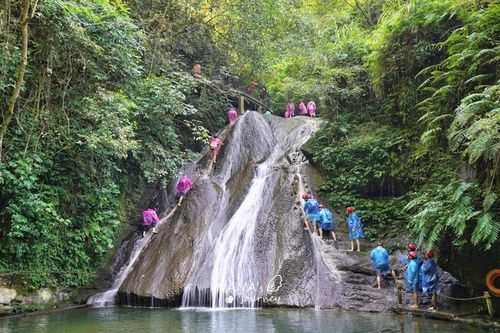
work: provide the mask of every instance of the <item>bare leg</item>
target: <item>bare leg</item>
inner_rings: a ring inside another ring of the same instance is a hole
[[[320,227],[318,230],[319,230],[319,234],[320,238],[324,239],[323,238],[323,231]]]
[[[316,223],[313,223],[313,232],[316,233],[318,232],[317,229]]]
[[[397,279],[397,276],[395,270],[391,270],[391,275],[393,278],[396,285],[401,283],[401,281]]]
[[[177,206],[179,206],[180,208],[181,204],[181,203],[184,197],[184,195],[181,195]]]
[[[309,231],[310,230],[309,225],[307,219],[304,219],[305,229]]]
[[[358,253],[360,250],[360,243],[359,239],[356,239],[357,249]]]
[[[336,235],[334,231],[331,231],[331,236],[335,242],[336,241],[337,241]]]
[[[381,289],[381,278],[380,274],[377,274],[377,277],[376,277],[378,289]]]
[[[351,249],[347,251],[354,251],[354,240],[351,240]]]
[[[413,298],[414,304],[409,308],[418,309],[419,306],[418,301],[418,296],[416,292],[413,292]]]

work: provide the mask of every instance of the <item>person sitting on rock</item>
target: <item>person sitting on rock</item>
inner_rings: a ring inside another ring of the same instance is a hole
[[[237,121],[238,116],[236,108],[232,107],[227,113],[227,116],[229,125],[231,125]]]
[[[364,233],[362,228],[362,224],[360,219],[355,212],[353,207],[347,207],[346,210],[348,214],[347,220],[347,224],[349,232],[349,237],[351,240],[351,249],[347,251],[354,251],[354,241],[356,241],[357,247],[357,251],[360,251],[360,243],[359,239],[364,237]]]
[[[217,159],[217,155],[221,145],[223,145],[222,141],[219,139],[217,134],[216,133],[210,141],[210,151],[213,161],[214,165],[215,164]]]
[[[381,275],[385,275],[392,272],[391,267],[389,263],[389,256],[387,250],[383,248],[382,243],[379,242],[376,248],[373,249],[370,254],[370,257],[374,265],[376,273],[377,288],[381,290]]]
[[[193,187],[193,183],[192,182],[187,175],[183,175],[179,180],[177,184],[176,188],[180,197],[178,202],[178,206],[180,207],[182,201],[186,195],[189,190]]]
[[[414,304],[410,308],[417,309],[419,305],[417,291],[418,293],[419,275],[419,265],[415,260],[417,257],[417,253],[414,251],[410,251],[408,254],[409,263],[406,272],[406,290],[413,291],[413,298]]]
[[[303,207],[308,221],[310,222],[313,228],[313,232],[319,232],[317,231],[317,227],[316,225],[318,221],[319,205],[315,197],[309,194],[307,195],[307,200]]]
[[[320,225],[319,228],[319,234],[322,239],[323,239],[323,232],[330,232],[331,236],[334,241],[337,241],[336,235],[334,231],[334,220],[333,216],[329,210],[321,204],[319,206],[318,221]]]
[[[433,258],[434,256],[433,251],[430,250],[426,252],[425,259],[422,264],[420,269],[422,274],[421,273],[422,281],[422,293],[432,293],[432,304],[435,304],[436,293],[440,292],[440,287],[438,281],[437,266]],[[428,310],[437,310],[432,305]]]
[[[155,210],[152,205],[149,205],[147,210],[143,211],[142,214],[142,236],[143,238],[148,230],[152,229],[153,234],[157,234],[156,226],[160,221]]]

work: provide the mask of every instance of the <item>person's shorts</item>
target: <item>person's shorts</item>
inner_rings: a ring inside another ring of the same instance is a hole
[[[418,284],[419,283],[414,283],[410,285],[407,281],[406,283],[406,290],[409,291],[417,292],[419,291]]]
[[[386,275],[384,274],[389,274],[391,270],[391,268],[390,264],[381,264],[383,265],[375,266],[375,270],[377,274]]]
[[[143,231],[148,231],[152,228],[155,228],[156,226],[156,222],[153,222],[152,224],[148,226],[144,225],[141,226]]]
[[[310,221],[314,226],[317,222],[317,214],[307,214],[307,218],[309,222]]]

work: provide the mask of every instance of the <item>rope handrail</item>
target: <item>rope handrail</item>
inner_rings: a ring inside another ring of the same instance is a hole
[[[436,295],[439,296],[441,296],[445,298],[452,299],[452,300],[465,301],[482,299],[488,298],[485,296],[480,296],[467,298],[463,298],[453,297],[445,294],[441,292],[442,293],[437,293],[436,291]],[[414,291],[403,289],[405,288],[400,287],[400,291],[401,290],[408,294],[412,294],[413,292]],[[420,294],[426,294],[424,293],[417,293]]]

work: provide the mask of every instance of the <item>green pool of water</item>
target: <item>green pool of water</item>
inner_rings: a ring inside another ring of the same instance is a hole
[[[0,320],[0,332],[59,333],[75,333],[79,332],[92,333],[104,332],[108,333],[171,332],[279,332],[358,332],[362,333],[377,332],[458,332],[462,333],[483,331],[477,328],[441,321],[420,319],[415,317],[391,314],[346,313],[324,310],[267,309],[213,310],[198,310],[122,308],[98,308],[74,310],[50,314],[4,320]]]

